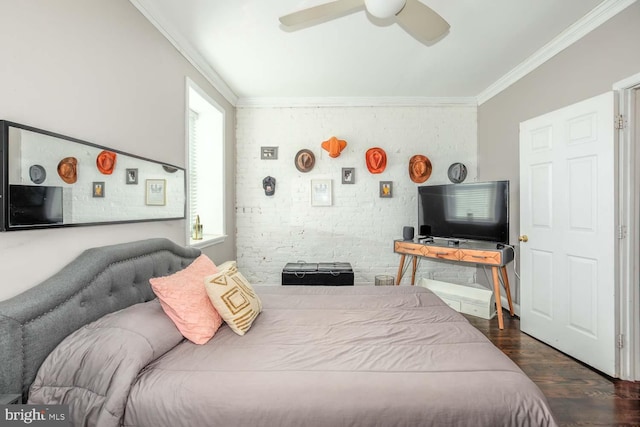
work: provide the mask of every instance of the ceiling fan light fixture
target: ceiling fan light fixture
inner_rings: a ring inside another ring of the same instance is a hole
[[[372,15],[377,18],[383,19],[387,19],[392,17],[399,13],[404,7],[406,3],[406,0],[364,0],[365,5],[368,12]]]
[[[334,19],[362,9],[364,5],[369,16],[386,21],[386,25],[394,21],[417,40],[424,43],[429,43],[435,41],[449,30],[450,26],[439,14],[418,0],[332,0],[327,3],[298,11],[278,18],[282,25],[295,30],[295,26],[312,25],[318,21]],[[372,22],[377,25],[382,23]]]

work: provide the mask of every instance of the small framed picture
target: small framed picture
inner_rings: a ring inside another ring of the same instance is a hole
[[[137,185],[138,183],[138,169],[136,168],[130,168],[126,169],[126,184],[131,185]]]
[[[105,183],[103,182],[93,182],[92,185],[92,197],[97,198],[102,198],[104,197],[105,189]]]
[[[332,181],[329,179],[315,179],[311,181],[311,206],[332,206]]]
[[[342,184],[354,184],[355,182],[355,169],[353,168],[342,168]]]
[[[384,198],[392,198],[393,190],[393,185],[392,181],[380,181],[379,192],[379,197]]]
[[[166,180],[162,179],[149,179],[145,181],[146,185],[146,196],[145,201],[146,205],[160,206],[164,206],[166,203]]]
[[[278,157],[278,147],[270,146],[265,146],[261,147],[261,159],[264,160],[276,160]]]

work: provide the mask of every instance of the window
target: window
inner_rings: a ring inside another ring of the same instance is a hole
[[[187,106],[188,142],[187,162],[188,184],[188,210],[187,235],[191,245],[200,247],[223,241],[225,236],[224,207],[225,194],[224,189],[224,111],[194,83],[187,79]],[[194,234],[194,227],[198,219],[202,227],[202,236]]]

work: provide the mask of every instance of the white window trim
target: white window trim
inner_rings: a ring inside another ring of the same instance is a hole
[[[226,111],[191,79],[186,76],[185,93],[185,156],[187,168],[186,186],[187,196],[190,194],[189,171],[188,167],[190,158],[189,153],[190,138],[189,137],[189,116],[190,112],[189,91],[191,89],[195,91],[221,113],[223,118],[222,128],[223,136],[223,143],[221,149],[223,159],[222,166],[222,188],[226,189],[226,158]],[[185,223],[185,239],[189,246],[201,249],[218,244],[224,243],[228,236],[227,231],[226,204],[226,191],[223,190],[222,205],[222,227],[223,233],[220,235],[204,234],[202,240],[193,240],[191,237],[191,227],[189,214],[190,210],[189,206],[190,202],[189,197],[187,200],[187,217]]]
[[[226,235],[216,236],[211,235],[211,236],[204,235],[202,240],[193,240],[189,237],[190,242],[189,246],[196,248],[201,249],[218,244],[224,243],[225,239],[229,236]]]

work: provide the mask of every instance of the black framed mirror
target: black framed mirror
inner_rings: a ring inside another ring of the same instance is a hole
[[[72,226],[81,226],[150,221],[185,219],[186,215],[186,188],[185,169],[169,164],[159,162],[70,137],[4,120],[0,124],[1,153],[0,178],[0,230],[5,231]]]

